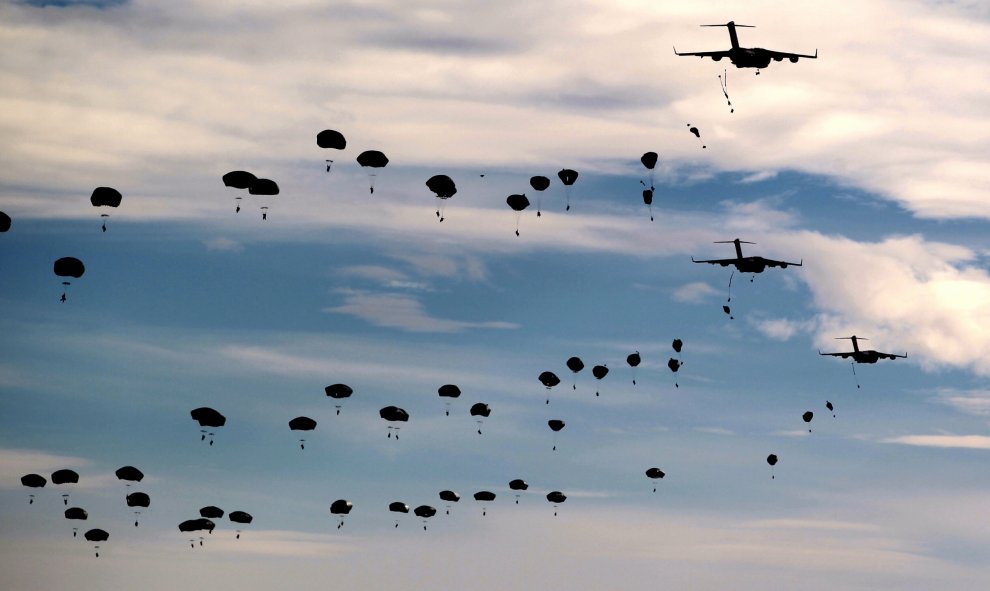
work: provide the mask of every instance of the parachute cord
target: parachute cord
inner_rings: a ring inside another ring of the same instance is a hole
[[[727,68],[724,72],[724,79],[723,75],[719,75],[720,86],[725,97],[727,102],[727,104],[730,108],[730,113],[734,113],[734,109],[732,105],[731,101],[727,92]]]
[[[858,381],[858,377],[855,371],[855,362],[850,362],[851,367],[855,382],[858,389],[861,387]]]
[[[734,269],[730,275],[730,278],[728,284],[728,291],[727,302],[731,302],[731,294],[732,278],[733,280],[735,270]]]

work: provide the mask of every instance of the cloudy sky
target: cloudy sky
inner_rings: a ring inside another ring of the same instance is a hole
[[[1,1],[0,6],[0,209],[14,220],[0,242],[0,587],[11,590],[326,587],[327,583],[361,589],[656,588],[942,589],[987,587],[990,386],[990,190],[990,114],[985,77],[990,45],[990,13],[983,2],[865,0],[846,11],[821,2],[454,1]],[[741,44],[820,56],[754,71],[672,53],[728,48],[726,30],[696,26],[730,21],[759,27],[739,30]],[[732,319],[724,313],[731,271],[690,260],[729,257],[734,237],[753,242],[744,252],[804,264],[731,279]],[[203,543],[176,527],[208,504],[255,515],[238,540],[226,517]],[[111,535],[96,557],[63,517],[62,492]],[[856,368],[816,352],[844,350],[852,334],[870,339],[862,346],[909,357]],[[221,175],[240,168],[279,182],[280,195],[266,199],[223,186]],[[28,491],[19,477],[64,468],[81,473],[79,485]],[[228,417],[209,447],[188,412],[205,405]],[[438,201],[423,183],[434,174],[448,174],[459,188],[437,222]],[[63,292],[51,264],[64,255],[82,259],[87,271]],[[641,197],[645,151],[658,152],[652,222]],[[439,508],[424,532],[419,518],[388,513],[391,501]],[[377,413],[385,405],[403,406],[411,416],[395,440]],[[97,186],[115,186],[124,196],[117,210],[94,209],[88,199]],[[137,529],[123,496],[135,489],[153,498]],[[302,451],[287,422],[302,414],[319,422]],[[381,149],[391,162],[371,180],[355,156]],[[320,149],[314,136],[329,127],[348,137],[344,152]],[[322,388],[335,382],[354,388],[338,415]],[[129,490],[113,474],[122,465],[139,466],[147,477]],[[436,388],[449,382],[463,390],[447,415]],[[512,193],[526,193],[534,206],[517,216],[504,203]],[[328,506],[338,498],[355,505],[342,528]],[[555,173],[564,167],[581,172],[568,197]],[[685,342],[676,376],[667,369],[674,337]],[[549,369],[563,379],[549,394],[536,377]],[[481,426],[467,411],[477,401],[493,409]],[[540,198],[528,185],[534,174],[554,180]],[[436,493],[456,489],[463,500],[447,509]],[[531,485],[517,500],[507,483],[516,477]],[[471,495],[479,489],[498,494],[484,509]],[[589,367],[575,375],[564,364],[575,354]],[[569,497],[555,510],[544,496],[555,489]],[[612,370],[601,382],[589,375],[596,363]],[[654,484],[643,472],[656,465],[667,474]],[[625,361],[635,350],[644,360],[634,371]],[[555,436],[546,420],[567,422]]]

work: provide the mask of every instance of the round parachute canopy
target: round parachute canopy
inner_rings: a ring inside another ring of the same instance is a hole
[[[142,507],[146,508],[150,506],[150,498],[148,494],[141,492],[134,492],[126,496],[126,503],[128,507]]]
[[[88,520],[88,515],[87,511],[79,507],[72,507],[65,510],[64,515],[66,519],[77,520]]]
[[[317,422],[309,417],[301,416],[289,421],[290,430],[296,430],[309,431],[315,429]]]
[[[6,213],[0,211],[0,232],[6,232],[10,229],[12,220]]]
[[[350,387],[344,384],[334,384],[329,386],[325,387],[325,391],[326,395],[332,398],[339,399],[347,398],[352,395],[353,391]]]
[[[55,261],[53,266],[54,274],[61,277],[67,277],[80,278],[85,273],[85,268],[83,264],[79,259],[72,257],[64,257]]]
[[[328,148],[342,150],[346,147],[346,139],[341,133],[335,130],[327,129],[317,133],[317,145],[321,148]]]
[[[770,466],[774,466],[778,461],[778,457],[774,454],[770,454],[767,458],[767,462]]]
[[[489,417],[491,412],[489,405],[479,402],[471,406],[470,412],[471,416]]]
[[[460,496],[457,492],[450,490],[444,490],[439,492],[439,498],[444,501],[449,502],[459,502]]]
[[[806,411],[802,416],[804,422],[809,423],[810,423],[813,418],[814,415],[812,411]]]
[[[652,189],[644,189],[642,192],[642,197],[645,205],[651,205],[653,200],[653,193],[654,193]]]
[[[279,194],[279,188],[276,182],[270,179],[262,178],[258,178],[249,188],[249,194],[253,195],[272,196]]]
[[[507,197],[506,202],[512,210],[520,212],[526,209],[530,204],[528,198],[522,194],[512,194]]]
[[[94,542],[100,542],[108,540],[110,534],[104,530],[100,529],[92,529],[85,532],[84,536],[87,541]]]
[[[340,499],[333,502],[330,509],[331,514],[342,514],[344,515],[349,514],[353,506],[351,502],[343,499]]]
[[[407,422],[409,418],[408,414],[405,410],[395,406],[387,406],[379,410],[380,417],[385,420],[393,422]]]
[[[451,384],[447,384],[438,388],[438,396],[443,397],[456,398],[460,396],[461,392],[458,386]]]
[[[256,176],[250,172],[239,170],[234,170],[223,175],[222,179],[225,186],[240,189],[250,189],[258,180]]]
[[[584,364],[582,360],[578,357],[574,356],[569,358],[566,363],[568,369],[575,373],[580,372],[584,368]]]
[[[548,421],[548,425],[553,432],[558,432],[565,427],[565,422],[557,419],[553,419]]]
[[[640,160],[643,165],[648,169],[653,170],[657,163],[658,159],[658,153],[650,151],[643,154]]]
[[[672,348],[676,351],[674,352],[680,353],[682,349],[683,345],[683,343],[681,339],[674,339],[672,342]]]
[[[223,426],[227,419],[220,413],[214,409],[207,407],[201,407],[190,411],[191,417],[204,427],[212,427],[214,428]]]
[[[61,469],[51,473],[51,480],[53,484],[58,485],[69,483],[78,483],[79,479],[79,475],[75,471],[68,469]]]
[[[94,207],[107,206],[116,208],[121,204],[122,196],[120,192],[110,187],[96,187],[93,192],[90,199],[91,203]]]
[[[597,365],[592,368],[592,374],[595,378],[600,380],[604,378],[608,374],[609,370],[606,366],[602,365]]]
[[[674,358],[670,358],[667,365],[671,371],[676,373],[679,369],[682,364],[680,361]]]
[[[206,506],[199,510],[201,517],[211,519],[218,519],[222,518],[224,514],[224,510],[218,507],[214,506]]]
[[[480,491],[473,494],[475,501],[485,501],[487,502],[494,501],[496,497],[495,493],[488,491]]]
[[[529,485],[522,479],[515,479],[509,482],[509,486],[511,490],[523,490],[523,491],[527,490]]]
[[[658,468],[654,467],[649,469],[645,472],[646,476],[652,479],[661,479],[665,477],[665,473]]]
[[[389,160],[382,152],[375,150],[367,150],[358,155],[357,160],[358,164],[363,167],[382,168],[388,164]]]
[[[249,513],[242,511],[234,511],[228,514],[228,519],[233,522],[238,523],[245,524],[249,524],[253,521],[253,517]]]
[[[547,500],[552,503],[562,503],[566,501],[567,497],[562,492],[558,491],[552,491],[546,495]]]
[[[579,172],[569,169],[563,169],[558,172],[558,176],[564,185],[567,186],[573,185],[579,176]]]
[[[638,351],[634,353],[627,356],[627,362],[630,367],[637,367],[641,363],[641,359],[640,355]]]
[[[198,518],[184,521],[178,525],[180,532],[204,531],[208,531],[212,532],[215,527],[215,523],[209,519],[205,518]]]
[[[550,179],[544,176],[539,176],[530,177],[530,184],[533,189],[537,191],[543,191],[547,189],[550,185]]]
[[[389,504],[389,509],[391,512],[404,513],[408,513],[410,509],[408,505],[402,502],[395,501]]]
[[[424,518],[428,518],[432,517],[436,514],[436,510],[434,507],[427,505],[420,505],[414,509],[414,514],[419,517]]]
[[[431,191],[435,193],[438,198],[443,199],[447,199],[453,196],[457,191],[454,181],[448,175],[435,175],[426,181],[426,185]]]
[[[143,479],[144,475],[140,470],[132,466],[124,466],[115,471],[115,474],[119,480],[139,482]]]
[[[560,383],[560,379],[553,372],[545,371],[540,374],[538,379],[545,387],[550,388],[554,387]]]
[[[38,474],[27,474],[29,475],[22,476],[20,480],[23,486],[34,488],[39,488],[43,487],[47,484],[47,480],[42,476]]]

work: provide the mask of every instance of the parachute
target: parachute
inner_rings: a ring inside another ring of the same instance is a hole
[[[537,217],[541,217],[541,200],[542,194],[550,185],[550,179],[544,176],[538,176],[540,175],[531,177],[529,182],[531,187],[537,192]]]
[[[409,506],[402,502],[397,501],[389,504],[389,510],[392,512],[402,514],[408,514],[410,510]],[[401,520],[397,517],[395,521],[395,528],[398,528],[400,521]]]
[[[632,372],[633,376],[632,382],[635,386],[636,382],[636,372],[635,368],[641,363],[641,359],[640,355],[638,351],[634,352],[634,353],[627,356],[627,364],[632,368]]]
[[[444,501],[448,503],[446,506],[446,515],[450,513],[450,503],[454,503],[459,502],[460,496],[457,492],[450,490],[444,490],[439,492],[439,498]]]
[[[600,382],[610,372],[606,365],[595,365],[592,369],[592,374],[594,378]],[[599,387],[596,386],[596,397],[599,396]]]
[[[139,482],[143,479],[144,475],[140,470],[132,466],[123,466],[115,471],[115,474],[119,480],[134,482]]]
[[[557,510],[556,512],[557,505],[561,504],[566,501],[567,497],[562,492],[558,491],[552,491],[546,495],[548,502],[552,503],[555,509],[554,515],[557,516]]]
[[[583,370],[584,364],[582,360],[579,357],[573,356],[566,361],[566,366],[575,374],[574,378],[574,382],[572,384],[572,390],[576,390],[576,374]]]
[[[204,506],[199,511],[201,517],[209,519],[221,519],[225,514],[224,510],[218,507],[214,506]]]
[[[481,502],[490,502],[495,500],[496,494],[492,492],[488,491],[479,491],[473,495],[475,500]],[[486,516],[487,506],[483,506],[483,516]]]
[[[426,181],[427,186],[436,196],[441,202],[437,210],[436,214],[441,223],[445,219],[443,211],[446,200],[453,196],[457,191],[454,181],[448,175],[435,175]]]
[[[258,180],[256,176],[248,171],[236,170],[227,173],[223,175],[222,179],[225,186],[242,190],[251,188]],[[234,200],[238,202],[236,206],[235,213],[240,212],[240,206],[239,202],[242,198],[238,195]]]
[[[72,507],[64,510],[64,518],[71,520],[88,520],[88,512],[80,507]],[[78,527],[73,527],[73,537],[77,537]]]
[[[651,221],[654,220],[652,209],[652,202],[655,189],[654,172],[653,172],[658,160],[658,153],[650,151],[643,154],[640,160],[644,167],[649,170],[649,186],[641,179],[640,183],[644,188],[642,194],[644,203],[649,207]]]
[[[6,232],[10,229],[12,221],[9,215],[1,211],[0,212],[0,233]]]
[[[370,193],[374,194],[374,184],[377,173],[377,169],[383,168],[388,164],[389,160],[382,152],[374,150],[367,150],[358,155],[357,159],[357,163],[368,170],[370,189]]]
[[[810,423],[813,418],[814,414],[812,411],[806,411],[802,416],[803,419],[805,423]],[[811,430],[809,427],[809,432],[810,434]]]
[[[829,411],[834,411],[834,408],[833,404],[829,401],[826,401],[826,407]],[[835,416],[834,412],[833,413],[833,418],[835,418]]]
[[[54,485],[75,484],[79,482],[79,474],[71,469],[61,469],[51,473],[51,480]],[[63,493],[62,496],[64,503],[67,507],[69,498],[69,493]]]
[[[53,270],[55,275],[64,278],[72,277],[77,279],[82,277],[85,272],[85,268],[83,264],[79,259],[72,257],[64,257],[54,261]],[[72,283],[65,279],[62,283],[65,288],[61,297],[61,301],[65,302],[67,298],[67,287]]]
[[[423,527],[424,531],[427,529],[426,524],[426,520],[432,517],[436,514],[436,510],[434,507],[426,505],[420,505],[414,509],[414,514],[419,517],[423,519],[424,526]]]
[[[340,529],[344,523],[344,516],[350,513],[353,506],[351,502],[344,499],[338,499],[331,504],[330,510],[331,514],[339,516],[339,522],[337,528]]]
[[[125,501],[128,507],[135,508],[148,508],[150,505],[150,496],[142,492],[135,492],[127,495],[126,494]],[[136,528],[139,526],[139,517],[142,511],[138,510],[134,510],[135,518],[134,524]]]
[[[509,482],[509,488],[514,491],[524,491],[528,490],[529,485],[524,480],[520,479],[515,479]],[[515,504],[519,503],[520,494],[516,493],[515,496]]]
[[[558,172],[558,177],[565,186],[566,206],[565,212],[570,210],[571,187],[577,179],[579,175],[577,171],[569,169],[563,169]]]
[[[438,388],[438,394],[440,397],[452,399],[460,397],[461,391],[458,386],[451,384],[447,384]],[[449,417],[450,411],[450,400],[445,401],[445,415]]]
[[[43,488],[47,483],[47,479],[38,474],[27,474],[29,475],[22,476],[20,480],[22,485],[31,488]],[[34,500],[34,493],[29,494],[29,504],[33,504]]]
[[[95,556],[99,558],[99,545],[95,543],[107,541],[109,537],[109,533],[101,529],[91,529],[84,533],[84,537],[86,540],[94,543]]]
[[[773,466],[775,466],[778,461],[778,457],[774,454],[770,454],[767,458],[767,462],[771,468],[772,478],[773,480],[775,477],[773,474]]]
[[[325,387],[326,396],[330,397],[336,400],[348,398],[352,395],[353,391],[350,387],[344,384],[335,384]],[[340,415],[341,404],[335,405],[337,415]]]
[[[94,207],[109,207],[116,208],[121,204],[122,196],[117,190],[110,187],[97,187],[93,192],[90,199],[91,203]],[[110,214],[100,214],[103,219],[102,231],[106,233],[106,219]]]
[[[317,133],[317,145],[321,148],[328,149],[343,150],[346,146],[346,139],[341,133],[335,130],[327,129]],[[331,171],[332,159],[326,159],[326,172],[329,173]]]
[[[314,430],[318,423],[309,417],[301,416],[293,419],[288,423],[291,430],[308,431]],[[300,438],[300,445],[301,449],[305,449],[305,438]]]
[[[706,145],[704,145],[700,137],[700,132],[697,127],[692,126],[690,123],[687,123],[690,132],[694,135],[699,139],[699,143],[702,143],[702,149],[706,148]]]
[[[250,524],[253,520],[253,516],[246,512],[238,510],[228,513],[228,519],[232,522],[244,525]],[[240,539],[241,529],[236,529],[236,539]]]
[[[192,519],[181,522],[178,527],[181,532],[206,531],[212,532],[215,527],[215,523],[211,520],[207,518],[198,518],[196,519]]]
[[[490,405],[480,402],[473,404],[470,410],[471,416],[481,417],[476,421],[478,425],[478,435],[482,434],[481,428],[483,424],[483,418],[489,417],[491,412]]]
[[[201,407],[190,411],[191,417],[200,424],[201,427],[216,428],[221,427],[225,425],[226,419],[223,415],[214,409],[207,407]],[[205,428],[201,430],[201,441],[205,440],[208,434],[210,438],[209,445],[212,446],[214,442],[214,433]]]
[[[557,437],[556,433],[560,432],[565,426],[565,422],[562,420],[556,419],[548,420],[548,425],[550,429],[554,432],[554,436],[553,451],[555,451],[557,446]]]
[[[543,371],[538,377],[539,381],[545,386],[548,392],[547,397],[546,404],[549,404],[549,390],[560,383],[560,380],[557,375],[549,371]]]
[[[506,200],[507,205],[516,213],[516,228],[515,232],[518,237],[520,234],[519,229],[519,225],[521,217],[521,212],[527,208],[530,204],[528,198],[523,194],[512,194],[507,197]]]
[[[654,480],[661,479],[665,477],[665,473],[658,468],[654,467],[649,469],[645,471],[646,476]],[[653,492],[656,493],[656,485],[654,485]]]
[[[387,406],[380,409],[379,413],[381,418],[390,422],[407,422],[409,418],[408,413],[403,409],[393,406]],[[388,428],[388,437],[391,438],[393,428],[395,431],[395,438],[398,439],[398,433],[399,427],[390,425]]]
[[[248,189],[250,195],[267,196],[275,196],[279,194],[279,188],[276,182],[270,179],[262,178],[257,178]],[[260,207],[262,214],[262,219],[267,221],[267,214],[268,206],[264,205]]]

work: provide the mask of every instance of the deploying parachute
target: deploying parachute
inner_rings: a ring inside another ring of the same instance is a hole
[[[565,186],[566,206],[565,212],[570,210],[570,203],[572,187],[579,175],[577,171],[569,169],[563,169],[558,172],[558,177]]]
[[[704,145],[700,137],[700,132],[697,127],[692,126],[690,123],[687,123],[687,128],[688,126],[690,133],[696,136],[701,144],[702,142],[702,149],[706,148],[706,145]]]
[[[327,129],[317,133],[317,145],[321,148],[328,149],[343,150],[346,146],[346,139],[341,133],[335,130]],[[326,173],[331,172],[331,168],[333,161],[332,159],[326,159]]]
[[[317,422],[309,417],[302,416],[292,419],[289,423],[290,430],[307,431],[311,431],[317,426]],[[305,449],[305,438],[300,438],[300,445],[301,449]]]
[[[382,152],[375,150],[367,150],[358,155],[357,160],[358,164],[364,168],[368,169],[370,192],[372,195],[374,192],[374,184],[377,173],[377,169],[383,168],[388,164],[389,160]]]
[[[95,207],[109,207],[116,208],[121,204],[122,196],[119,191],[110,187],[97,187],[91,195],[91,204]],[[100,214],[103,219],[102,231],[106,233],[106,219],[110,214]]]
[[[440,222],[444,221],[444,209],[446,200],[453,196],[457,191],[454,181],[448,175],[435,175],[426,181],[427,186],[441,201],[438,207],[436,214]]]
[[[350,387],[344,384],[335,384],[325,387],[325,395],[336,400],[340,400],[348,398],[352,395],[353,391]],[[341,405],[336,403],[335,407],[337,416],[340,414]]]
[[[85,267],[79,259],[72,257],[64,257],[55,261],[53,267],[53,271],[55,275],[64,278],[81,278],[85,272]],[[67,289],[71,282],[66,279],[62,283],[65,288],[61,297],[61,302],[67,301]]]
[[[223,415],[214,409],[207,407],[201,407],[190,411],[191,418],[198,422],[201,427],[216,428],[221,427],[225,425],[226,419]],[[208,434],[210,438],[209,444],[211,447],[214,443],[214,433],[205,428],[201,429],[201,441],[205,440]]]
[[[642,194],[644,203],[649,207],[651,221],[655,221],[652,210],[653,195],[655,190],[654,169],[658,160],[658,154],[655,152],[647,152],[642,155],[640,160],[643,165],[649,172],[649,186],[641,179],[640,183],[644,188]]]
[[[521,217],[521,212],[527,208],[530,204],[528,198],[523,194],[512,194],[507,197],[506,200],[507,205],[516,213],[516,228],[515,233],[518,237],[520,234],[519,229],[519,225]]]
[[[833,412],[833,418],[835,418],[834,410],[834,406],[833,405],[830,401],[826,401],[826,407],[828,410]]]

